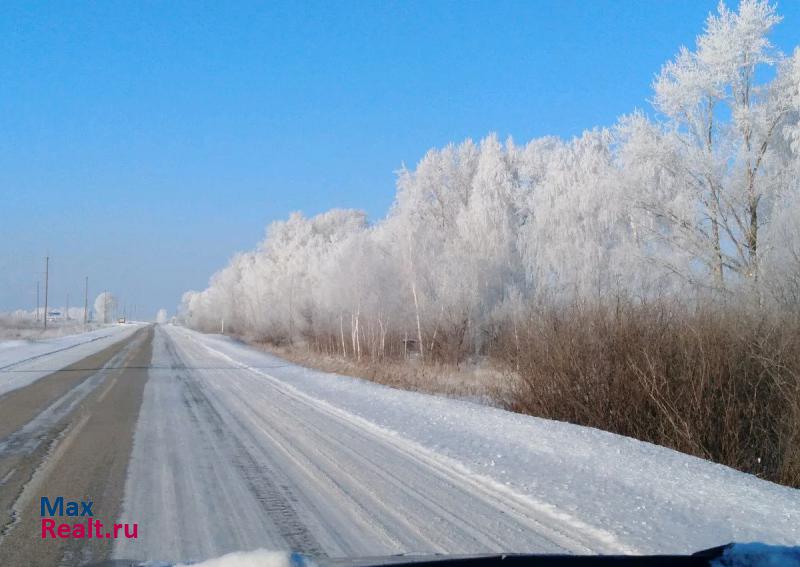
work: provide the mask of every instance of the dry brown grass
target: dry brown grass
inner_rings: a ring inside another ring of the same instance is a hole
[[[359,362],[354,360],[318,352],[305,347],[274,346],[267,343],[260,343],[261,347],[283,358],[301,365],[339,374],[361,378],[391,387],[476,401],[484,404],[502,407],[510,407],[518,390],[508,374],[486,361],[479,365],[471,365],[465,368],[438,362],[428,362],[424,364],[417,358],[372,360],[366,358]]]
[[[513,409],[525,413],[600,428],[690,453],[783,484],[800,487],[800,323],[796,315],[770,315],[711,310],[692,311],[663,303],[649,306],[573,307],[532,315],[520,331],[522,349],[507,348],[496,355],[510,367],[518,368],[520,379]]]

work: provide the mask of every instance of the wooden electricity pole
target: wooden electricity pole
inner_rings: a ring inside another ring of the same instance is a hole
[[[85,276],[84,295],[84,310],[83,323],[85,326],[88,322],[88,276]]]
[[[49,255],[46,258],[45,280],[44,301],[44,329],[48,328],[47,327],[48,307],[48,297],[49,275]]]

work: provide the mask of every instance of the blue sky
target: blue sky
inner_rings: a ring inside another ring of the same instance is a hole
[[[570,137],[596,125],[611,125],[620,114],[647,107],[652,77],[681,44],[691,45],[717,2],[695,0],[645,1],[528,1],[410,2],[3,2],[0,30],[0,310],[32,307],[45,253],[52,257],[52,304],[82,295],[83,275],[90,275],[92,295],[107,287],[148,318],[161,306],[173,311],[183,290],[202,287],[235,251],[254,247],[268,223],[298,209],[312,215],[333,207],[361,207],[375,220],[385,215],[394,195],[394,172],[403,163],[414,165],[429,148],[494,132],[521,141],[548,134]],[[782,2],[778,8],[784,19],[772,39],[785,52],[800,42],[800,2]]]

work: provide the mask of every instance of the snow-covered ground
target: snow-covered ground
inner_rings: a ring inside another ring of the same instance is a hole
[[[48,320],[48,326],[44,330],[42,318],[44,309],[40,309],[38,318],[35,311],[18,310],[9,312],[0,312],[0,341],[13,340],[41,340],[77,334],[98,329],[105,325],[96,321],[91,321],[85,326],[83,322],[84,315],[83,307],[69,307],[69,318],[64,316],[67,312],[66,308],[53,306],[47,311],[60,313],[59,315]]]
[[[14,340],[0,341],[0,395],[29,384],[53,372],[76,362],[110,345],[131,335],[140,326],[131,324],[108,326],[88,332],[38,340]]]
[[[202,559],[241,549],[286,549],[332,556],[382,555],[403,552],[689,552],[733,541],[757,541],[796,545],[800,540],[800,492],[677,452],[597,430],[520,415],[472,403],[392,389],[364,381],[305,369],[221,336],[204,335],[179,327],[159,326],[154,339],[153,364],[140,415],[126,489],[124,521],[140,523],[140,539],[117,541],[115,557],[171,560]]]

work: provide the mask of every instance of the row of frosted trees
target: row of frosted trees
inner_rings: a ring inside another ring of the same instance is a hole
[[[780,19],[769,3],[749,0],[733,12],[721,4],[718,14],[710,16],[694,50],[684,49],[662,68],[654,83],[653,118],[639,112],[621,118],[613,128],[591,130],[568,142],[555,138],[536,139],[522,146],[490,136],[477,144],[469,141],[428,152],[414,170],[400,171],[394,205],[385,219],[370,225],[362,211],[334,210],[309,219],[299,214],[272,224],[256,250],[236,255],[203,292],[186,292],[180,314],[186,325],[215,332],[224,320],[227,331],[280,343],[300,341],[324,351],[360,358],[408,355],[454,360],[485,352],[499,335],[513,336],[515,327],[540,306],[624,298],[642,302],[666,297],[750,306],[759,309],[796,308],[800,299],[800,52],[785,56],[772,47],[767,36]]]

